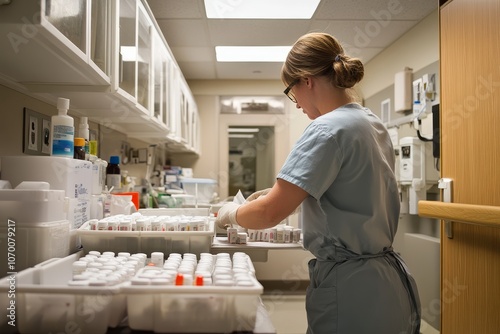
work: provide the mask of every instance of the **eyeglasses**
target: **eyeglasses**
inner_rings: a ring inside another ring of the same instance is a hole
[[[299,82],[300,79],[295,79],[297,80],[292,81],[287,87],[284,91],[284,93],[293,103],[297,103],[297,101],[295,97],[291,91],[292,87]]]

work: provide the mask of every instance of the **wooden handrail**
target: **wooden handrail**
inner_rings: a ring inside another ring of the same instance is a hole
[[[496,206],[475,205],[471,204],[448,203],[436,201],[418,201],[418,212],[419,216],[439,219],[471,224],[500,228],[500,207]]]

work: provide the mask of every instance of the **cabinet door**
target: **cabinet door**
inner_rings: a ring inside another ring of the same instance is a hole
[[[90,30],[90,57],[91,61],[105,73],[109,77],[111,74],[111,68],[110,64],[111,60],[110,54],[111,28],[113,21],[111,13],[111,6],[108,0],[91,1]]]
[[[166,68],[168,64],[167,61],[167,51],[163,44],[159,35],[155,33],[153,36],[154,40],[153,47],[153,69],[152,73],[153,91],[152,90],[153,96],[152,100],[153,102],[153,117],[160,123],[167,127],[165,120],[166,120],[167,91],[166,86],[167,81],[166,78],[167,73]]]
[[[50,23],[60,32],[65,36],[86,55],[87,51],[87,40],[86,36],[87,26],[87,0],[45,0],[45,12],[43,13],[46,20]]]
[[[137,69],[137,102],[149,111],[151,110],[150,103],[152,94],[151,83],[152,43],[152,37],[153,25],[142,4],[140,2],[138,9],[138,35],[137,46],[138,50]]]
[[[136,80],[137,48],[137,4],[136,0],[120,0],[119,5],[119,73],[117,73],[118,78],[116,78],[119,83],[119,88],[130,95],[132,99],[136,99]]]

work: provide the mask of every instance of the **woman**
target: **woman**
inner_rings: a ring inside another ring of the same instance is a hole
[[[394,153],[390,137],[380,120],[369,110],[356,103],[351,88],[363,78],[364,68],[360,60],[347,56],[338,41],[330,35],[322,33],[311,33],[302,37],[294,44],[283,66],[281,76],[286,88],[285,93],[312,121],[294,147],[277,177],[276,184],[265,194],[240,206],[230,202],[220,209],[217,221],[218,225],[235,224],[252,229],[263,229],[276,225],[301,205],[304,245],[316,258],[309,262],[310,282],[306,297],[308,334],[354,333],[409,334],[419,333],[420,321],[420,304],[415,284],[402,260],[392,249],[392,243],[397,229],[400,206],[398,190],[394,174]]]

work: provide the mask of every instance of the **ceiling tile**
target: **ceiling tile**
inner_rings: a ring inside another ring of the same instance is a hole
[[[178,62],[180,68],[184,76],[187,80],[192,79],[220,79],[217,75],[214,62]]]
[[[171,50],[174,55],[175,59],[179,62],[188,62],[215,61],[215,51],[213,47],[172,47]]]
[[[319,31],[331,34],[341,41],[342,45],[347,45],[358,48],[372,47],[380,47],[385,48],[391,44],[403,34],[412,28],[415,22],[410,21],[391,21],[382,25],[378,22],[372,21],[349,21],[321,20],[315,20],[311,25],[311,31]]]
[[[156,19],[193,19],[206,18],[203,1],[197,0],[147,0],[147,2],[155,16]]]
[[[412,20],[419,21],[438,8],[438,1],[434,0],[340,0],[332,1],[322,0],[313,18],[314,19],[357,20],[373,20],[377,21],[388,20]]]
[[[208,37],[206,24],[204,20],[158,20],[158,24],[166,40],[170,47],[185,46],[195,47],[200,46],[209,46],[208,42],[209,38]]]

